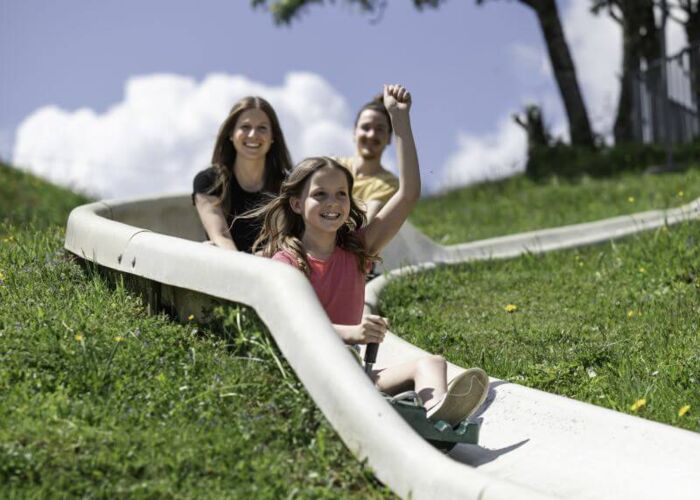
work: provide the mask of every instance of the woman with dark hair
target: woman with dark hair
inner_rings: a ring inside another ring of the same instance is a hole
[[[353,133],[356,150],[354,157],[336,158],[340,163],[352,172],[355,180],[353,191],[353,196],[364,205],[368,222],[372,220],[398,189],[399,181],[397,177],[383,167],[381,160],[386,147],[390,144],[393,131],[391,120],[383,101],[383,96],[379,95],[361,107],[356,116]]]
[[[260,230],[260,222],[249,218],[235,218],[239,215],[255,208],[267,201],[269,194],[277,195],[282,182],[291,169],[292,163],[276,113],[270,104],[262,98],[249,96],[242,99],[235,104],[220,128],[216,141],[210,167],[198,173],[194,178],[192,198],[210,242],[222,248],[249,252]]]

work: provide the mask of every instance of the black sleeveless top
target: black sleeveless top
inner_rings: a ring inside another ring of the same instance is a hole
[[[228,185],[228,198],[230,202],[230,213],[225,213],[226,220],[233,240],[238,250],[251,253],[251,248],[261,229],[261,221],[256,219],[239,219],[234,221],[235,217],[259,206],[267,201],[268,197],[264,191],[252,192],[245,191],[239,184],[235,176],[231,174]],[[197,193],[205,195],[220,196],[221,192],[221,187],[211,191],[216,181],[216,171],[212,166],[196,174],[193,183],[193,191],[192,198],[194,204],[194,197]]]

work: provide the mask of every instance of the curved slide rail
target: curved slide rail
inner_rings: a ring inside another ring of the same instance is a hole
[[[454,458],[498,477],[523,484],[535,485],[541,490],[563,498],[581,499],[618,498],[697,498],[700,484],[700,434],[683,430],[492,378],[491,393],[479,416],[483,418],[480,435],[480,446],[459,445],[450,453]],[[376,311],[381,291],[388,282],[406,274],[424,271],[442,263],[455,263],[494,258],[509,258],[529,252],[535,253],[593,244],[700,217],[700,199],[679,208],[663,211],[652,211],[593,222],[531,232],[445,247],[436,244],[411,227],[405,227],[399,238],[390,245],[383,264],[392,271],[370,282],[367,287],[366,302],[368,311]],[[380,349],[376,366],[398,363],[427,353],[393,335],[388,335]],[[451,376],[462,368],[451,364],[448,369]],[[412,263],[407,267],[398,267],[407,262]]]
[[[457,263],[495,258],[511,258],[527,253],[539,253],[594,244],[624,237],[635,233],[660,227],[665,224],[671,225],[688,219],[700,217],[700,198],[680,207],[666,210],[655,210],[584,223],[521,233],[448,246],[438,245],[407,222],[399,234],[388,246],[382,254],[384,271],[389,271],[410,265],[429,263]]]
[[[378,394],[333,331],[306,278],[283,264],[196,243],[204,237],[188,196],[163,197],[93,203],[74,210],[69,218],[65,246],[70,252],[105,267],[151,280],[169,293],[216,297],[251,305],[266,324],[286,358],[339,435],[358,458],[366,458],[378,477],[401,496],[416,498],[624,498],[689,497],[698,490],[700,462],[699,435],[518,386],[494,380],[488,404],[482,412],[482,446],[458,446],[448,458],[419,438]],[[543,251],[599,241],[647,228],[634,220],[641,215],[626,218],[613,232],[600,230],[597,241],[590,235],[573,243],[577,229],[568,238],[561,235],[571,227],[536,232],[451,247],[439,247],[407,225],[384,257],[387,268],[403,263],[448,262],[511,256],[527,251]],[[421,350],[393,336],[381,348],[379,363],[416,356]],[[368,302],[374,304],[385,277],[368,287]],[[601,464],[592,462],[606,454],[592,452],[599,447],[613,455]],[[698,212],[698,203],[682,212],[681,218]],[[618,463],[636,455],[651,460],[646,465],[640,460]],[[647,212],[661,215],[662,219],[675,215],[671,212]],[[628,484],[625,478],[639,478],[640,484]],[[617,482],[601,480],[609,476],[624,478]]]
[[[167,288],[168,293],[192,293],[229,300],[251,306],[266,324],[282,352],[323,413],[351,451],[360,459],[367,459],[378,478],[404,498],[529,499],[552,498],[533,488],[490,476],[450,458],[435,449],[415,433],[379,394],[332,328],[307,279],[299,272],[284,264],[240,253],[234,253],[199,243],[204,237],[188,196],[164,196],[155,198],[97,202],[74,209],[68,218],[65,247],[71,253],[104,267],[146,279]]]

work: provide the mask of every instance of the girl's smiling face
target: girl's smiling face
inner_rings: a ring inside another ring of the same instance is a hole
[[[309,178],[300,197],[293,197],[289,200],[293,211],[300,214],[305,224],[305,231],[311,231],[325,233],[335,233],[346,223],[350,210],[350,196],[347,176],[341,169],[329,167],[323,167],[312,174]]]

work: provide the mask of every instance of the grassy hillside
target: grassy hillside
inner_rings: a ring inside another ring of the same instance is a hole
[[[212,325],[177,324],[165,316],[147,315],[142,303],[120,283],[110,284],[97,272],[66,258],[62,249],[65,220],[71,208],[87,199],[2,165],[0,169],[0,398],[0,497],[90,496],[215,498],[230,497],[383,497],[392,496],[345,448],[278,353],[263,326],[250,310],[233,306],[219,309]],[[697,223],[678,229],[662,230],[617,244],[512,260],[441,269],[394,283],[381,304],[395,328],[414,342],[462,364],[480,364],[497,376],[698,431],[698,317],[700,261]],[[520,178],[470,188],[422,202],[413,219],[423,230],[445,243],[679,204],[700,194],[697,169],[685,173],[656,177],[627,176],[606,181],[536,184]],[[517,305],[515,313],[504,312],[507,304]]]
[[[264,328],[251,311],[236,307],[220,308],[212,325],[178,324],[163,316],[147,315],[142,303],[119,283],[112,287],[96,271],[80,267],[62,252],[63,226],[70,208],[86,199],[4,166],[0,170],[0,353],[0,497],[52,497],[58,495],[107,498],[121,497],[176,498],[384,497],[392,495],[348,452],[279,355]]]
[[[421,200],[410,219],[420,230],[439,243],[450,244],[469,241],[544,228],[596,220],[612,216],[681,205],[700,196],[700,166],[696,165],[683,172],[654,175],[635,173],[628,173],[609,178],[596,178],[584,177],[577,181],[561,181],[555,178],[537,184],[523,175],[496,182],[472,186],[452,191],[444,195]]]
[[[559,252],[445,267],[403,278],[390,284],[381,297],[381,313],[391,319],[394,332],[429,351],[444,354],[449,360],[463,366],[482,366],[491,376],[700,432],[700,353],[700,222],[695,221],[634,236],[619,242]]]
[[[0,220],[7,224],[19,226],[32,222],[36,226],[63,226],[71,209],[75,206],[89,202],[88,198],[69,190],[52,185],[30,174],[22,172],[7,165],[0,163]]]

